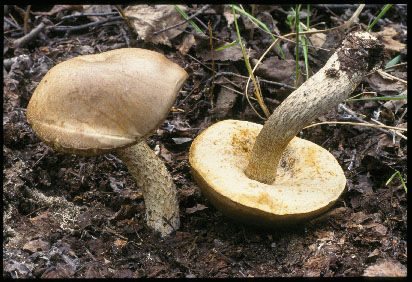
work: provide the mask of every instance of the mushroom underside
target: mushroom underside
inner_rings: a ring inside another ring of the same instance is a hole
[[[228,216],[248,222],[257,223],[278,223],[305,220],[322,213],[335,203],[345,188],[346,180],[343,170],[333,155],[321,147],[309,141],[297,137],[293,138],[282,155],[279,165],[275,182],[269,185],[248,178],[244,172],[248,164],[249,156],[256,138],[262,127],[261,125],[244,121],[226,120],[217,123],[205,130],[196,138],[191,147],[189,156],[192,172],[203,194],[220,210]]]

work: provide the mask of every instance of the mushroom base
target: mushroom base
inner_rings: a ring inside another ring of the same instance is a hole
[[[324,212],[334,204],[344,190],[346,183],[346,178],[337,160],[326,150],[312,142],[295,137],[288,145],[280,160],[275,182],[269,185],[248,178],[244,172],[247,166],[250,153],[256,138],[262,127],[261,125],[245,121],[227,120],[216,123],[201,133],[194,141],[190,149],[189,158],[192,173],[203,194],[216,208],[229,217],[248,223],[262,225],[294,224],[314,217]]]

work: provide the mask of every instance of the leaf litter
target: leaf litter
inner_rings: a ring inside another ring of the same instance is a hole
[[[21,37],[26,7],[6,4],[4,32],[3,159],[3,277],[8,278],[187,277],[362,276],[406,276],[407,250],[407,196],[397,176],[386,186],[387,181],[395,171],[400,171],[407,184],[407,141],[372,128],[334,124],[317,126],[303,130],[298,136],[316,143],[331,151],[343,167],[347,178],[347,189],[337,203],[327,213],[298,227],[283,229],[256,228],[227,219],[202,196],[190,173],[188,151],[192,140],[204,129],[217,121],[230,118],[264,123],[251,109],[243,95],[248,75],[239,49],[232,47],[215,52],[215,73],[226,73],[215,80],[214,92],[211,97],[205,85],[212,75],[209,39],[199,35],[189,23],[153,36],[154,33],[185,20],[171,5],[120,5],[133,23],[134,31],[129,31],[124,20],[109,21],[92,26],[83,26],[89,23],[98,23],[118,10],[108,5],[56,5],[52,7],[32,6],[27,25],[34,29],[43,18],[50,26],[24,48],[14,49],[12,42]],[[58,153],[44,145],[33,132],[25,119],[25,108],[35,88],[48,69],[60,62],[79,55],[127,47],[127,45],[159,51],[186,69],[190,76],[177,98],[175,106],[160,129],[147,140],[149,146],[157,151],[171,173],[177,187],[182,225],[173,235],[163,239],[146,227],[144,217],[144,201],[141,193],[121,161],[111,155],[89,158]],[[346,102],[346,105],[360,117],[369,122],[374,118],[387,125],[407,127],[407,100]],[[406,10],[401,4],[392,6],[393,12],[373,30],[383,39],[392,58],[399,55],[402,63],[406,58]],[[234,42],[237,38],[230,6],[212,5],[193,20],[207,33],[208,20],[213,25],[214,47]],[[294,62],[282,60],[276,50],[271,50],[256,73],[261,78],[294,86]],[[405,94],[406,85],[376,73],[363,80],[353,95],[364,93],[370,97]],[[328,7],[314,4],[311,8],[311,26],[317,23],[325,28],[335,27],[350,18],[357,6],[332,5]],[[250,61],[260,57],[272,42],[272,37],[254,25],[243,14],[239,20],[243,40],[250,52]],[[256,5],[254,16],[280,35],[292,32],[284,21],[294,5],[272,6]],[[336,32],[309,36],[313,44],[324,49],[309,48],[310,69],[315,73],[331,53],[327,52],[344,36]],[[261,81],[262,95],[271,112],[293,90]],[[370,14],[377,15],[383,6],[370,4],[360,16],[358,25],[366,29]],[[351,120],[353,115],[332,109],[317,121]],[[53,28],[63,17],[76,15],[75,19],[65,20],[64,25],[80,26],[79,30],[62,32]],[[388,73],[407,81],[406,65],[391,69]],[[294,58],[294,44],[282,42],[282,49],[287,59]],[[202,5],[181,5],[189,16],[201,9]],[[95,12],[94,18],[79,16],[87,12]],[[242,6],[251,14],[250,5]]]

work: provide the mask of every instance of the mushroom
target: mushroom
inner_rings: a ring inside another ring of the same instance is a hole
[[[330,58],[325,66],[287,97],[275,110],[263,126],[258,124],[245,121],[227,120],[218,122],[205,130],[194,140],[190,148],[189,159],[192,173],[202,192],[214,206],[230,217],[250,223],[269,226],[278,226],[284,224],[295,224],[321,214],[334,204],[344,190],[346,183],[344,172],[333,155],[321,147],[309,141],[295,137],[303,127],[347,98],[355,89],[365,75],[383,62],[384,46],[368,33],[357,32],[349,34],[343,41],[342,45]]]
[[[184,69],[157,52],[136,48],[124,48],[91,55],[79,56],[58,64],[48,71],[37,87],[28,104],[26,115],[29,123],[42,141],[58,151],[85,156],[96,156],[110,152],[115,153],[124,163],[142,190],[146,208],[146,224],[165,236],[179,228],[180,222],[176,188],[168,171],[164,164],[149,147],[143,139],[152,134],[165,120],[184,82],[188,76]]]

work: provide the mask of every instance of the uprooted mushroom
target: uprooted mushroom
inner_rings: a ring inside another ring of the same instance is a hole
[[[331,56],[326,65],[286,98],[275,110],[263,126],[245,121],[227,120],[216,123],[201,133],[191,145],[189,159],[192,173],[202,192],[211,202],[226,215],[249,223],[269,225],[277,225],[281,223],[296,223],[318,215],[333,205],[344,190],[346,183],[344,172],[332,154],[314,143],[295,137],[303,127],[347,98],[355,89],[365,75],[382,64],[384,49],[377,39],[365,32],[356,32],[350,34],[344,39],[340,48]]]
[[[180,222],[176,188],[166,167],[145,142],[144,138],[150,135],[162,124],[170,110],[184,82],[188,76],[184,69],[167,59],[164,55],[148,50],[136,48],[125,48],[92,55],[79,56],[56,65],[41,80],[29,102],[26,113],[28,121],[36,133],[44,142],[58,151],[86,156],[96,156],[110,152],[116,153],[123,161],[143,192],[146,209],[146,223],[164,236],[179,228]]]

